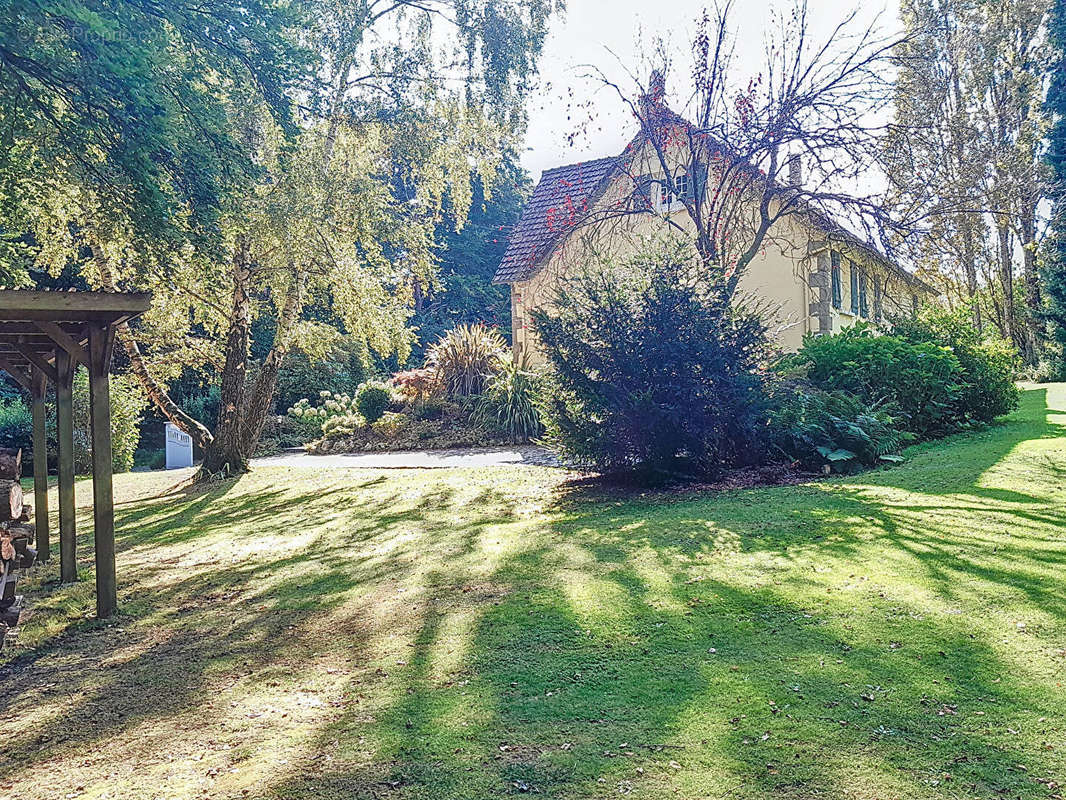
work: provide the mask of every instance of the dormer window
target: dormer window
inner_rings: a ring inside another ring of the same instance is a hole
[[[660,183],[658,199],[658,212],[663,213],[671,213],[684,209],[683,199],[690,197],[691,186],[688,172],[681,171],[670,179]]]

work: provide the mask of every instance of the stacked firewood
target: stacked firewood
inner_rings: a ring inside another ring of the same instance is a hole
[[[24,500],[20,482],[21,470],[21,450],[0,448],[0,648],[11,630],[18,625],[22,609],[22,597],[15,594],[15,586],[19,572],[33,566],[37,554],[33,546],[35,535],[34,525],[30,520],[31,508]]]

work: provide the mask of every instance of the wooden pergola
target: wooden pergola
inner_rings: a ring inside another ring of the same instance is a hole
[[[28,391],[32,398],[35,534],[39,560],[49,559],[49,540],[45,400],[49,381],[55,387],[58,453],[58,487],[61,581],[77,581],[72,398],[72,380],[78,364],[86,365],[89,375],[97,616],[108,618],[117,608],[109,382],[108,378],[116,326],[148,310],[150,294],[126,293],[0,290],[0,367]]]

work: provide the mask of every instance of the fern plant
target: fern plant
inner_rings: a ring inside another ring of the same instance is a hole
[[[879,463],[903,461],[899,454],[903,447],[917,438],[914,434],[902,430],[890,407],[870,408],[855,396],[842,392],[828,392],[806,385],[790,385],[776,391],[770,425],[770,439],[773,449],[790,459],[808,467],[828,466],[837,471],[860,466],[873,466]]]

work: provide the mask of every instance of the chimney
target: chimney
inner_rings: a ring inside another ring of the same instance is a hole
[[[662,107],[664,103],[665,93],[665,75],[661,70],[655,69],[650,76],[646,92],[640,99],[640,105],[645,113],[650,109]]]
[[[801,188],[803,184],[802,163],[801,157],[797,155],[793,155],[789,160],[788,167],[788,182],[790,187],[797,188]]]

